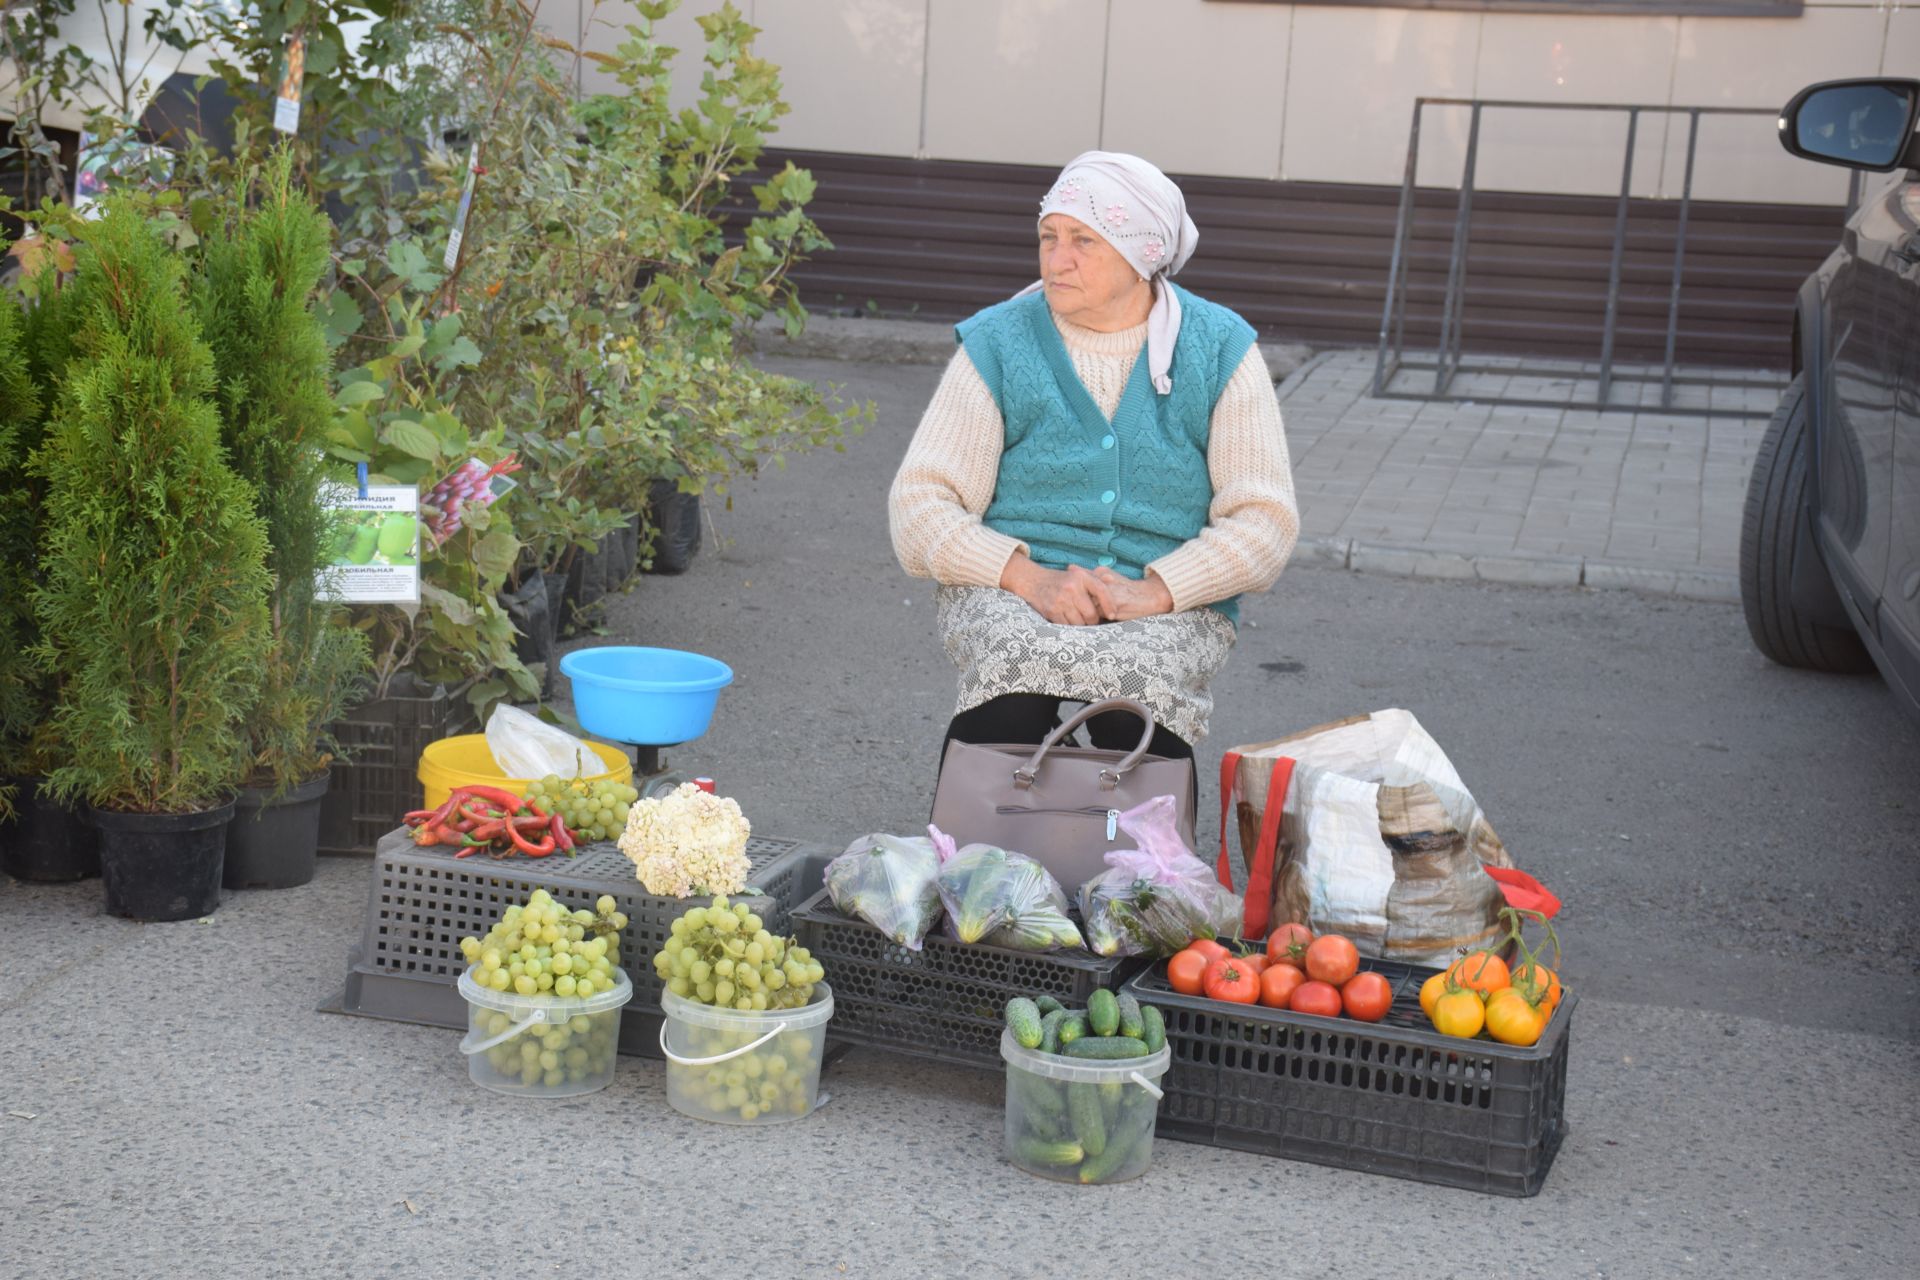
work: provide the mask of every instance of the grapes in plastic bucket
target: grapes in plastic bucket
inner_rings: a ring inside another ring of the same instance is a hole
[[[827,1024],[834,1010],[831,988],[822,981],[808,1004],[791,1010],[741,1011],[702,1004],[663,990],[661,1000],[665,1014],[660,1043],[667,1062],[668,1101],[677,1110],[696,1119],[732,1124],[770,1124],[804,1118],[820,1105],[819,1078]]]
[[[472,1083],[496,1092],[539,1098],[568,1098],[604,1089],[612,1081],[616,1065],[622,1008],[634,994],[631,981],[623,971],[617,971],[617,986],[585,998],[538,994],[530,996],[483,987],[468,972],[461,975],[457,987],[469,1006],[469,1030],[461,1045]]]

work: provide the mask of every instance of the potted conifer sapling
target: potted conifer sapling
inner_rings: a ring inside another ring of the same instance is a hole
[[[69,261],[66,244],[42,237],[33,251],[15,254],[23,266],[24,309],[0,300],[0,560],[11,580],[0,592],[0,794],[0,865],[17,878],[33,881],[69,881],[99,874],[97,842],[77,810],[51,793],[45,776],[59,755],[50,719],[55,689],[51,674],[33,657],[38,634],[30,591],[39,578],[39,545],[46,485],[27,463],[40,444],[57,377],[64,369],[70,349],[70,311],[60,268]]]
[[[340,609],[317,594],[317,575],[330,557],[339,517],[321,502],[328,471],[322,445],[334,410],[329,391],[330,354],[311,300],[329,262],[327,221],[293,186],[290,151],[283,149],[270,160],[252,203],[243,188],[231,203],[233,222],[203,237],[203,264],[191,296],[200,329],[214,357],[223,438],[230,464],[256,493],[268,543],[270,641],[259,702],[248,722],[249,767],[228,834],[223,879],[227,888],[290,887],[310,882],[316,872],[320,809],[336,744],[327,727],[345,712],[370,665],[365,636],[345,624]]]
[[[208,914],[218,905],[226,826],[246,760],[244,722],[256,703],[269,648],[265,535],[251,487],[227,465],[221,446],[212,360],[187,308],[178,259],[132,202],[109,198],[104,218],[74,228],[78,240],[73,351],[34,467],[47,483],[41,582],[32,593],[40,635],[36,656],[54,674],[59,690],[53,718],[65,757],[49,778],[55,794],[84,802],[98,831],[107,910],[139,920],[177,920]]]

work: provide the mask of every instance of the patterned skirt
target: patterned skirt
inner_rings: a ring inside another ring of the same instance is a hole
[[[1215,610],[1204,608],[1088,627],[1050,623],[1018,596],[998,588],[942,586],[936,596],[938,623],[944,646],[960,672],[956,715],[1006,693],[1034,693],[1087,702],[1123,696],[1145,702],[1161,725],[1196,746],[1205,736],[1213,703],[1209,687],[1236,640],[1235,626]]]

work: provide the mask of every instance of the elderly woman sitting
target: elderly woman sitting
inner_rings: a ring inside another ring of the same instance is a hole
[[[890,492],[890,524],[896,555],[909,573],[938,580],[938,626],[961,679],[948,742],[1038,743],[1057,723],[1060,703],[1128,696],[1148,704],[1158,721],[1151,752],[1190,760],[1213,708],[1209,687],[1234,641],[1238,596],[1273,584],[1295,544],[1298,526],[1288,454],[1273,385],[1248,323],[1170,282],[1198,242],[1178,187],[1144,159],[1091,151],[1068,164],[1040,205],[1038,283],[958,325],[959,346],[911,442]],[[1129,749],[1141,727],[1114,712],[1088,722],[1096,747]]]

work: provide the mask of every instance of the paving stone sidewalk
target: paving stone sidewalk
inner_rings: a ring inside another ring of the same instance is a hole
[[[1279,385],[1302,516],[1301,562],[1412,576],[1631,589],[1710,600],[1738,601],[1738,539],[1749,471],[1777,391],[1769,388],[1689,386],[1681,393],[1726,412],[1700,416],[1641,410],[1596,411],[1518,406],[1487,401],[1429,402],[1371,397],[1374,352],[1334,351],[1315,356]],[[1592,397],[1592,368],[1568,361],[1563,377],[1483,373],[1456,381],[1458,391],[1532,399]],[[1657,403],[1657,384],[1623,391]]]

